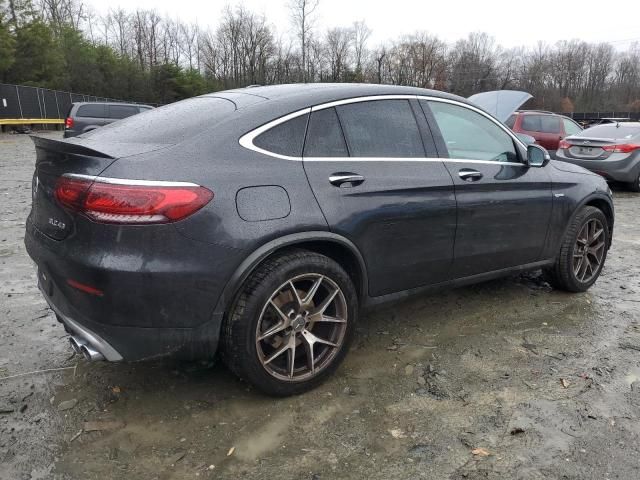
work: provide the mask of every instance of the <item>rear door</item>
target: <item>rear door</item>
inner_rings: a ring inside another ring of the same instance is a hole
[[[326,108],[314,108],[310,117],[304,150],[304,166],[311,186],[332,231],[342,235],[354,242],[364,256],[369,277],[369,294],[376,296],[447,280],[450,276],[456,223],[456,206],[451,177],[441,160],[437,159],[434,144],[419,105],[415,99],[381,97],[375,100],[347,102]]]
[[[505,127],[478,110],[462,105],[435,100],[421,101],[430,123],[438,146],[446,158],[444,162],[453,179],[458,207],[458,218],[454,257],[454,277],[460,278],[530,263],[540,260],[550,218],[552,205],[551,178],[546,168],[528,168],[522,160],[523,153]]]
[[[107,113],[106,104],[98,103],[91,104],[84,104],[79,106],[75,114],[74,123],[74,130],[80,132],[93,129],[104,125],[107,123],[105,118]]]
[[[557,150],[559,141],[563,138],[563,127],[561,126],[560,117],[555,115],[537,114],[523,114],[521,119],[520,132],[533,136],[539,144],[548,150],[553,151]]]

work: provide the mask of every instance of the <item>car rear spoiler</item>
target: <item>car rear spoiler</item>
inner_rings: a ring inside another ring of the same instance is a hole
[[[34,135],[30,135],[37,149],[38,148],[59,153],[63,153],[101,158],[110,159],[117,158],[88,147],[64,140],[52,139]]]

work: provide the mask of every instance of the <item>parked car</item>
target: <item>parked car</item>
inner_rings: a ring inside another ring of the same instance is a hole
[[[609,180],[626,183],[629,189],[636,192],[640,192],[640,122],[617,122],[615,123],[604,123],[584,130],[575,135],[566,138],[560,142],[560,147],[557,153],[557,159],[566,162],[581,166],[589,170],[597,173]]]
[[[569,135],[574,135],[578,133],[582,130],[581,126],[570,118],[549,112],[539,111],[519,111],[511,115],[505,122],[514,132],[521,133],[532,136],[536,141],[536,143],[546,148],[554,159],[560,140]]]
[[[431,289],[473,283],[524,270],[545,268],[554,286],[572,292],[585,291],[596,281],[604,264],[612,236],[614,215],[611,193],[603,177],[568,163],[551,162],[546,151],[538,145],[525,146],[504,124],[462,97],[411,87],[344,84],[270,86],[218,92],[164,106],[66,141],[34,136],[37,157],[33,183],[33,205],[26,225],[25,246],[38,267],[38,282],[43,295],[70,334],[72,346],[90,359],[141,360],[170,354],[210,358],[217,350],[233,372],[272,396],[296,394],[316,386],[334,372],[346,354],[356,332],[360,311]]]
[[[74,137],[119,120],[153,109],[153,107],[146,105],[131,104],[114,102],[78,102],[72,104],[66,117],[64,128],[64,138]]]

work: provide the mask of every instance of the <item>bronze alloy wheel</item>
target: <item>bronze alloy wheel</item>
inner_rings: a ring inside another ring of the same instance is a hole
[[[603,260],[606,247],[606,237],[604,227],[598,218],[592,218],[583,225],[577,237],[573,254],[573,272],[577,280],[584,283],[591,281],[598,273]]]
[[[347,304],[343,293],[336,283],[326,276],[314,272],[293,277],[275,290],[263,307],[256,328],[256,348],[260,362],[267,372],[278,379],[291,382],[305,380],[317,375],[331,363],[343,344],[347,328],[348,314]]]

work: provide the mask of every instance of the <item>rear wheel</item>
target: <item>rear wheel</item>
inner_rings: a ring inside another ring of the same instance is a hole
[[[352,281],[341,266],[328,257],[308,251],[296,250],[265,261],[246,282],[225,322],[222,341],[223,358],[232,371],[267,394],[283,396],[301,393],[315,387],[333,373],[346,355],[354,333],[358,309],[358,300]]]
[[[582,292],[587,290],[598,278],[604,265],[609,243],[609,233],[607,219],[601,210],[591,206],[586,206],[574,218],[563,240],[555,265],[548,271],[551,283],[557,288],[573,292]]]

